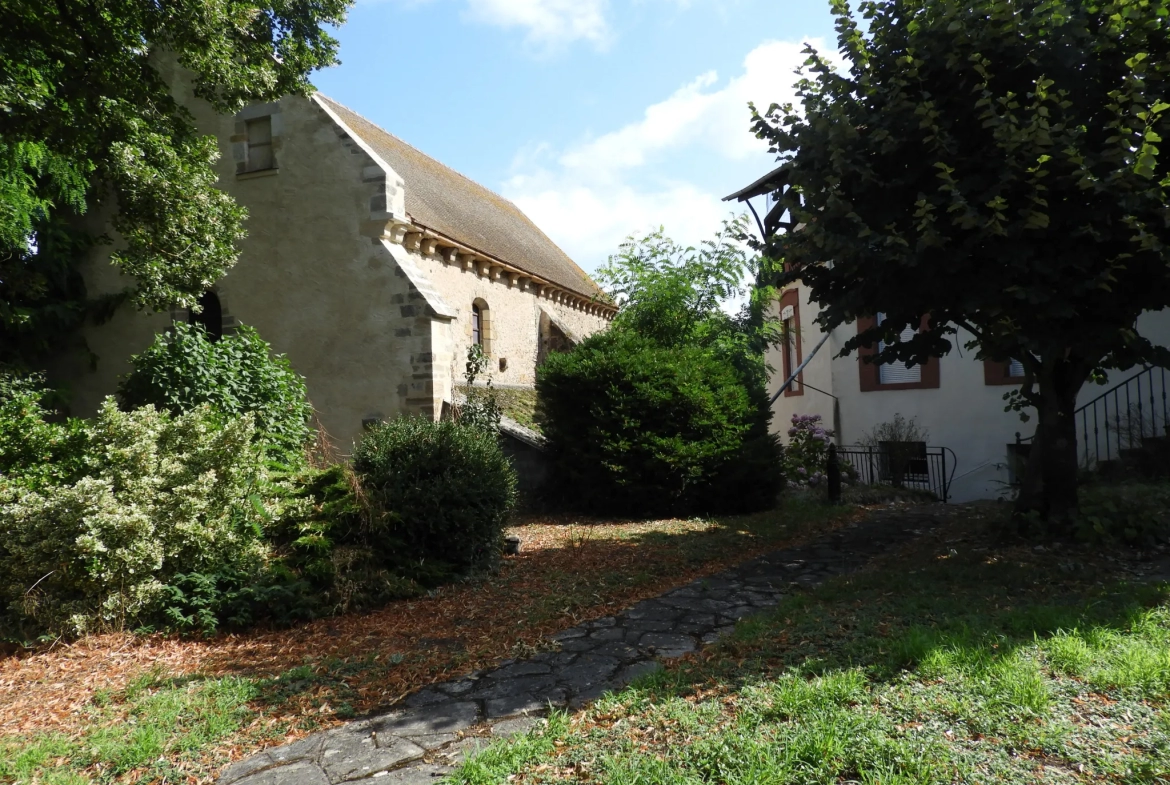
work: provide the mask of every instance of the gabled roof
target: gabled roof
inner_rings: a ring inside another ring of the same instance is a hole
[[[435,160],[330,98],[317,92],[316,97],[328,105],[350,130],[377,153],[405,182],[405,210],[413,222],[448,238],[578,294],[608,302],[595,282],[550,239],[513,203]]]

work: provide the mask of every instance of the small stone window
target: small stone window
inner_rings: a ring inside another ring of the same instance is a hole
[[[270,115],[246,121],[247,149],[247,154],[245,171],[249,172],[267,170],[276,168],[273,152],[272,135],[272,119]]]
[[[217,342],[223,335],[223,312],[221,303],[216,293],[212,291],[206,291],[198,300],[201,310],[198,314],[190,310],[188,317],[189,324],[202,326],[211,342]]]
[[[490,309],[485,301],[477,298],[473,303],[471,309],[471,344],[480,346],[486,356],[491,356],[491,342],[492,336],[490,314]]]

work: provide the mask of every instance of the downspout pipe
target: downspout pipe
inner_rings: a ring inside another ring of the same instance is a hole
[[[776,401],[791,385],[829,338],[831,333],[826,332],[810,354],[805,358],[770,399],[769,406],[773,405]]]

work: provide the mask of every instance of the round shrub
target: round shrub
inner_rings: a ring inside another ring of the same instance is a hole
[[[248,413],[254,417],[257,437],[271,458],[288,463],[299,463],[305,446],[311,435],[309,423],[312,412],[303,378],[294,372],[285,355],[272,355],[270,345],[261,338],[253,327],[241,326],[232,334],[212,343],[202,327],[176,323],[170,330],[157,336],[155,342],[144,352],[131,358],[133,369],[119,384],[118,401],[125,410],[151,405],[178,415],[207,403],[218,412],[230,417]]]
[[[744,511],[772,506],[782,479],[777,442],[767,432],[767,412],[732,363],[707,348],[692,346],[665,346],[626,330],[593,335],[569,353],[552,355],[537,372],[538,413],[567,502],[600,511],[640,515],[680,514],[692,511]]]
[[[446,563],[462,570],[490,564],[500,553],[502,530],[516,502],[516,474],[500,447],[497,436],[481,428],[464,426],[451,422],[435,422],[423,417],[403,417],[378,424],[364,434],[353,455],[353,466],[386,535],[402,542],[412,558]]]

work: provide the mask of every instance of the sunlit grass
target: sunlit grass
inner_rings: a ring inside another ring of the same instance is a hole
[[[741,622],[734,636],[707,655],[645,678],[565,722],[532,733],[548,751],[496,771],[494,782],[539,783],[575,779],[615,785],[638,783],[749,785],[797,783],[1080,782],[1170,782],[1170,613],[1167,588],[1111,582],[1101,570],[1061,570],[1057,559],[1018,548],[1011,559],[991,558],[984,548],[959,554],[927,540],[920,550],[886,562],[881,568],[789,598],[769,616]],[[500,743],[491,754],[502,761],[509,743]],[[453,775],[453,782],[471,782],[464,768]]]

